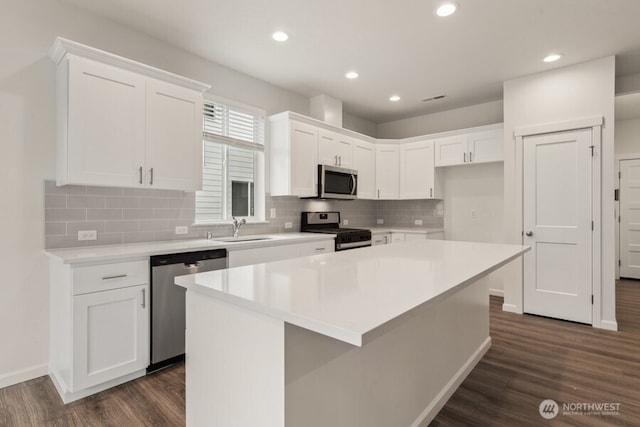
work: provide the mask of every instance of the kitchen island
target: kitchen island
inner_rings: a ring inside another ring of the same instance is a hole
[[[187,289],[186,400],[188,426],[351,426],[422,426],[429,422],[490,347],[488,288],[481,278],[527,252],[529,247],[461,242],[424,240],[346,251],[178,277],[175,283]]]

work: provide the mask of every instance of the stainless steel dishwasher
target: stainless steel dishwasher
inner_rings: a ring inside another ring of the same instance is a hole
[[[204,251],[152,256],[150,257],[151,273],[151,344],[150,364],[146,371],[150,372],[184,359],[185,347],[185,289],[174,284],[174,277],[227,268],[227,249],[217,249]]]

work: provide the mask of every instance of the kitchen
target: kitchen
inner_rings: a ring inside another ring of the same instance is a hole
[[[45,248],[45,181],[55,180],[55,65],[46,55],[55,38],[60,35],[210,84],[210,92],[220,97],[264,108],[267,117],[288,110],[309,116],[309,98],[233,71],[118,24],[65,2],[54,2],[43,5],[33,2],[10,2],[2,28],[8,31],[6,52],[11,60],[3,64],[3,128],[10,144],[3,162],[7,182],[16,183],[4,188],[9,209],[5,210],[5,241],[3,257],[9,277],[1,312],[6,316],[2,334],[6,343],[1,378],[11,379],[11,384],[47,374],[48,354],[48,264],[41,251]],[[266,198],[266,218],[275,207],[274,229],[265,230],[263,225],[246,225],[240,232],[246,235],[287,231],[286,223],[291,222],[293,232],[298,230],[301,210],[337,210],[355,227],[372,227],[382,215],[386,225],[415,228],[414,220],[423,220],[423,226],[441,227],[456,240],[473,239],[472,233],[485,241],[504,242],[503,221],[511,229],[521,230],[517,224],[510,225],[513,213],[502,209],[502,203],[512,205],[513,190],[508,189],[515,180],[512,162],[444,170],[452,197],[444,197],[443,205],[435,201],[375,201],[333,202],[327,207],[318,207],[317,202],[288,198]],[[364,134],[373,134],[378,138],[404,138],[503,122],[514,127],[535,123],[553,122],[564,105],[570,118],[600,113],[605,116],[605,123],[613,123],[613,79],[610,69],[605,77],[592,67],[566,68],[568,77],[577,82],[575,90],[578,94],[585,91],[578,83],[583,78],[608,91],[606,106],[593,108],[588,105],[599,100],[579,98],[578,106],[555,99],[547,101],[556,108],[541,108],[536,117],[529,115],[525,121],[514,116],[525,107],[518,105],[520,90],[514,82],[504,88],[504,118],[502,96],[483,103],[469,103],[414,119],[399,120],[376,126],[347,113],[342,125]],[[513,288],[501,286],[502,278],[492,278],[494,294],[504,293],[505,304],[517,311],[519,300],[517,280],[506,280]],[[632,68],[616,78],[616,94],[638,90]],[[616,321],[611,282],[608,287],[603,286],[603,320]],[[614,256],[613,251],[603,253],[603,277],[613,278]],[[613,249],[613,230],[603,230],[603,244]],[[613,168],[613,152],[603,151],[603,167]],[[603,188],[614,189],[612,173],[606,174],[603,168]],[[213,228],[216,236],[230,235],[230,224]],[[613,128],[605,126],[604,141],[613,141]],[[593,57],[584,57],[583,61],[618,53],[612,50]],[[472,223],[469,212],[475,207],[479,217]],[[150,231],[166,235],[166,227]],[[472,175],[478,170],[482,171],[483,180]],[[447,210],[447,202],[461,208]],[[514,158],[514,153],[505,152],[505,159]],[[501,275],[513,275],[514,271],[504,270]],[[416,212],[410,217],[402,213],[409,211]],[[501,88],[504,78],[496,78]],[[201,237],[206,227],[197,231]],[[603,221],[603,227],[614,227]],[[537,71],[545,71],[541,63]]]

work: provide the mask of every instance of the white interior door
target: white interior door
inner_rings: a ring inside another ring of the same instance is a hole
[[[640,279],[640,159],[620,160],[620,272],[620,276],[626,278]]]
[[[523,220],[524,228],[523,243],[532,247],[531,251],[525,255],[524,268],[524,312],[591,324],[592,320],[592,151],[592,136],[589,128],[585,130],[538,135],[524,138],[523,175]]]

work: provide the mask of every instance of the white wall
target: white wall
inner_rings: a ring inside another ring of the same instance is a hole
[[[504,166],[504,201],[505,241],[513,243],[521,243],[521,209],[517,204],[517,195],[522,191],[515,186],[517,169],[516,164],[515,142],[513,134],[515,128],[592,116],[602,116],[606,120],[603,128],[601,157],[602,165],[602,222],[601,226],[602,252],[601,268],[602,278],[601,324],[595,326],[615,327],[615,274],[614,209],[612,196],[614,187],[614,109],[615,57],[609,57],[577,65],[562,68],[504,82],[505,161]],[[505,309],[522,313],[522,263],[513,263],[504,270],[505,284]]]
[[[46,373],[48,354],[48,262],[44,254],[44,179],[55,179],[54,66],[46,54],[55,37],[59,35],[211,84],[213,94],[265,109],[270,114],[286,110],[308,114],[308,99],[171,47],[105,20],[88,15],[68,5],[54,1],[28,0],[4,0],[2,4],[0,50],[4,57],[0,64],[0,131],[3,153],[0,157],[0,170],[2,174],[0,222],[0,268],[3,273],[0,298],[0,387]]]
[[[377,124],[377,138],[403,138],[479,126],[499,123],[503,123],[503,102],[500,100],[481,104],[435,113],[404,119]]]
[[[444,221],[445,235],[448,240],[471,241],[478,242],[499,243],[503,241],[503,162],[446,167],[438,170],[443,183],[444,203]],[[500,270],[487,277],[492,294],[500,296],[503,292],[502,274]],[[477,215],[474,219],[471,214],[473,209]]]
[[[640,118],[634,118],[636,119],[620,120],[615,122],[615,156],[630,155],[636,155],[640,154]]]
[[[348,113],[343,110],[343,122],[342,127],[368,136],[376,138],[377,136],[377,124],[373,122]]]

